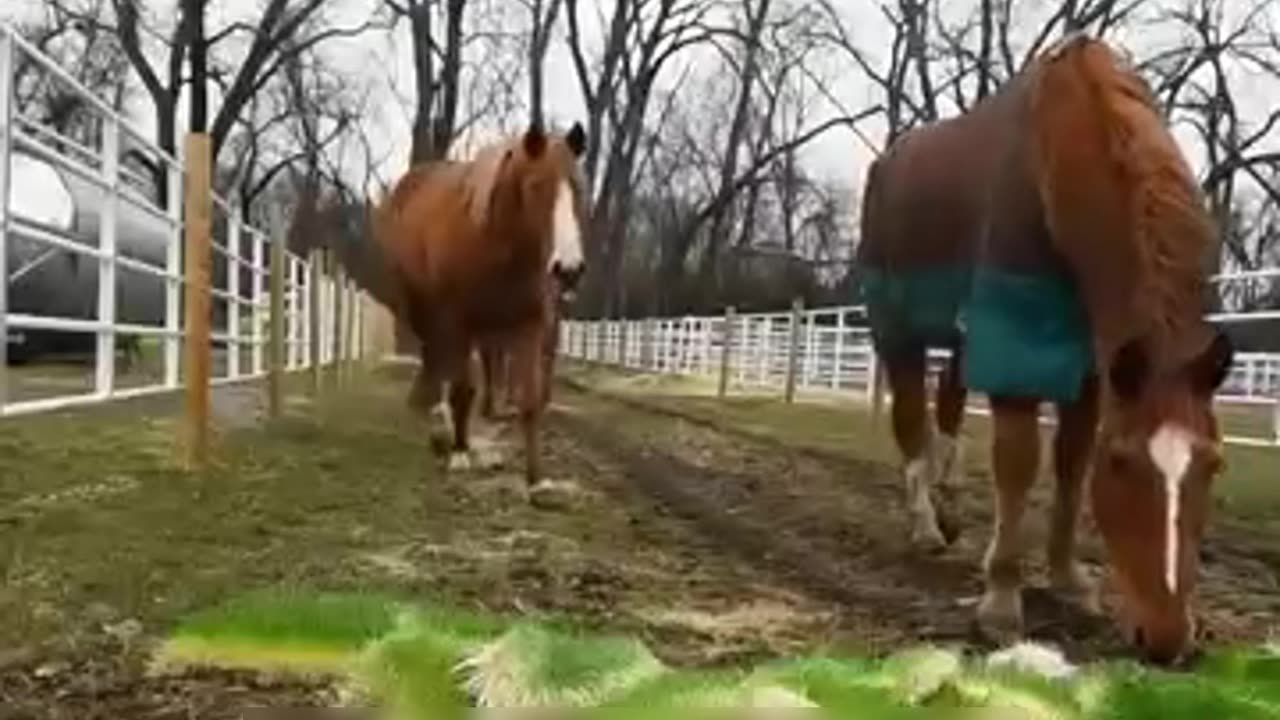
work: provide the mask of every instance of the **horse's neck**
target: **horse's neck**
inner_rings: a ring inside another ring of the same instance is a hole
[[[1183,258],[1172,261],[1158,257],[1158,249],[1138,246],[1133,238],[1098,237],[1074,247],[1070,262],[1091,320],[1095,342],[1100,357],[1107,358],[1122,344],[1136,337],[1145,337],[1162,352],[1178,352],[1189,343],[1198,342],[1204,306],[1203,295],[1205,285],[1200,276],[1198,265],[1188,266],[1194,259]]]

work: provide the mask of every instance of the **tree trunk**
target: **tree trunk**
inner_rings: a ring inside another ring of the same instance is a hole
[[[432,51],[432,35],[431,6],[424,2],[411,3],[409,16],[412,41],[416,95],[415,115],[413,120],[410,165],[413,166],[439,158],[433,145],[432,124],[432,115],[435,93],[434,65]]]
[[[435,120],[432,142],[436,158],[441,158],[445,156],[455,136],[460,93],[460,78],[462,66],[463,24],[466,0],[447,0],[446,41],[444,52],[444,59],[439,82],[443,95],[441,108]]]
[[[189,92],[190,98],[189,130],[195,133],[208,132],[208,48],[205,30],[205,0],[183,0],[183,19],[188,25],[190,76]]]
[[[545,126],[544,96],[545,74],[545,58],[550,44],[551,32],[558,16],[561,0],[534,0],[532,11],[533,32],[530,43],[529,58],[530,124],[538,126]],[[544,1],[547,3],[544,15]]]
[[[739,150],[746,137],[751,106],[751,96],[759,70],[760,36],[769,10],[770,0],[758,0],[754,14],[747,8],[747,28],[743,39],[744,55],[738,93],[718,176],[718,187],[721,195],[736,181]],[[723,202],[716,207],[708,223],[707,245],[701,260],[699,275],[704,287],[709,289],[713,295],[719,291],[721,278],[718,270],[721,250],[726,244],[726,239],[732,225],[732,202]]]

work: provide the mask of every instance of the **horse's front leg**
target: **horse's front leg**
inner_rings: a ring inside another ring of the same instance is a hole
[[[520,424],[523,436],[525,452],[525,476],[527,487],[534,487],[541,479],[540,419],[544,406],[542,400],[544,392],[543,384],[548,381],[544,376],[542,358],[542,347],[545,329],[540,323],[521,332],[517,341],[513,359],[520,379],[518,403]]]
[[[557,336],[558,332],[558,322],[543,340],[543,350],[541,358],[542,366],[542,389],[540,401],[544,410],[550,403],[552,387],[554,383],[556,354],[558,350]]]
[[[1051,583],[1054,590],[1089,613],[1099,614],[1101,609],[1097,585],[1076,560],[1077,529],[1083,497],[1084,481],[1092,460],[1099,416],[1099,384],[1096,376],[1090,376],[1084,384],[1080,396],[1075,402],[1058,404],[1059,426],[1055,437],[1054,462],[1056,481],[1056,494],[1047,551]]]
[[[984,633],[998,640],[1008,640],[1022,635],[1023,619],[1021,595],[1022,581],[1022,520],[1025,512],[1027,495],[1037,473],[1039,460],[1038,401],[1030,399],[992,398],[991,405],[994,419],[993,458],[995,490],[995,528],[985,559],[986,590],[978,610],[978,620]]]
[[[432,451],[438,456],[444,456],[448,451],[452,439],[449,427],[450,420],[448,410],[442,403],[444,378],[440,365],[423,351],[419,368],[409,394],[408,401],[411,408],[428,421],[428,438]]]
[[[422,343],[420,368],[409,396],[409,405],[428,420],[428,435],[431,447],[437,457],[447,457],[455,442],[456,434],[450,404],[445,402],[444,388],[446,381],[455,381],[466,372],[466,361],[465,348],[455,335],[438,334],[428,336],[430,340]]]
[[[449,386],[448,399],[453,428],[453,434],[449,465],[450,471],[469,470],[475,464],[472,459],[469,432],[470,416],[476,392],[472,375],[471,363],[464,361],[458,363]],[[465,358],[470,353],[464,353]]]

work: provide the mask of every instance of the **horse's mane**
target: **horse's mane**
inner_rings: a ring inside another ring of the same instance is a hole
[[[509,138],[483,146],[470,161],[441,160],[416,164],[408,170],[369,212],[369,220],[374,236],[381,242],[388,242],[395,234],[396,223],[401,214],[423,186],[430,182],[439,182],[457,186],[471,218],[478,226],[487,222],[493,190],[508,150],[512,149],[517,141]]]
[[[481,148],[469,162],[465,163],[461,180],[472,220],[478,225],[482,225],[487,221],[494,188],[498,180],[503,163],[508,153],[513,150],[517,140],[508,138],[493,142]]]
[[[1112,329],[1118,334],[1149,334],[1164,347],[1177,342],[1202,319],[1204,281],[1200,263],[1215,231],[1195,178],[1165,122],[1154,94],[1136,71],[1103,42],[1083,35],[1069,37],[1041,57],[1032,95],[1032,113],[1040,184],[1049,226],[1066,250],[1091,267],[1128,260],[1129,283],[1138,280],[1128,305],[1140,308],[1137,315],[1125,315],[1126,323]],[[1128,339],[1113,336],[1108,345]],[[1123,307],[1113,307],[1111,312],[1123,315]]]

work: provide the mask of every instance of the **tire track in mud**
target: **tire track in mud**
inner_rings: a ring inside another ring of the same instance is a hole
[[[914,558],[892,510],[885,521],[870,529],[859,514],[846,514],[822,492],[832,489],[810,487],[814,468],[793,468],[792,476],[768,480],[761,476],[797,462],[774,448],[767,449],[771,461],[743,472],[715,462],[712,468],[685,459],[642,433],[624,433],[592,412],[583,413],[555,411],[555,423],[592,450],[613,457],[631,482],[645,495],[694,527],[721,552],[738,557],[778,583],[894,630],[902,639],[979,642],[971,627],[971,612],[958,604],[957,588],[973,591],[974,569],[961,558]],[[898,502],[896,483],[883,481],[884,470],[847,460],[840,464],[852,470],[853,484],[835,488],[844,498],[882,516]],[[578,392],[561,396],[566,404],[577,405],[584,401],[627,406],[632,404]],[[749,455],[761,455],[761,443],[745,448]],[[645,412],[644,406],[627,409]]]

